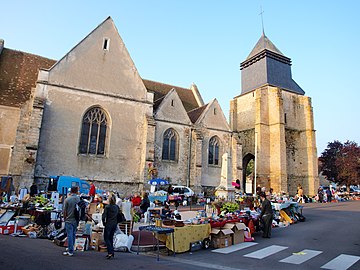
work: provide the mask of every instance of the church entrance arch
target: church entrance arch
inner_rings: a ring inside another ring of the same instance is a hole
[[[243,159],[243,171],[244,169],[243,178],[243,185],[242,187],[245,193],[249,193],[253,194],[256,192],[253,190],[254,186],[254,181],[255,167],[254,165],[255,161],[255,157],[253,154],[249,153],[245,155]]]

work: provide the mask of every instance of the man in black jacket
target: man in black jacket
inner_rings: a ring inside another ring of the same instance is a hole
[[[264,226],[263,231],[263,238],[270,238],[271,236],[272,221],[273,215],[272,207],[270,201],[266,198],[266,194],[263,192],[260,193],[260,198],[262,202],[262,207],[260,217],[262,220]]]

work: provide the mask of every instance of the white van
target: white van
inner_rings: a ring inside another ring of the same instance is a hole
[[[172,186],[173,192],[171,192],[175,195],[185,195],[186,197],[190,197],[194,196],[194,191],[188,187],[184,186]]]

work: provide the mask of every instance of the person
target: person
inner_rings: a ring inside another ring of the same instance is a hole
[[[141,200],[140,209],[142,214],[144,214],[150,206],[150,201],[148,197],[148,193],[146,192],[144,192],[142,202]]]
[[[108,199],[108,205],[105,206],[104,211],[102,215],[102,221],[105,227],[104,232],[104,240],[106,244],[108,253],[106,257],[108,259],[110,259],[114,257],[113,237],[117,227],[117,216],[120,210],[118,206],[116,204],[116,197],[112,194],[111,193]]]
[[[271,231],[273,215],[272,208],[270,201],[266,198],[266,194],[263,192],[260,193],[260,198],[262,202],[262,206],[261,210],[260,219],[262,220],[264,228],[263,229],[263,238],[270,238],[271,236]]]
[[[331,203],[332,199],[332,193],[329,187],[327,190],[326,188],[327,202]]]
[[[68,246],[67,251],[63,252],[64,257],[65,256],[73,256],[76,233],[78,222],[75,216],[76,205],[80,200],[79,196],[77,195],[78,193],[78,188],[78,186],[71,187],[70,193],[68,197],[66,199],[64,203],[64,208],[63,212],[65,224],[66,233],[67,233],[68,242]]]
[[[171,184],[170,184],[168,188],[168,192],[167,190],[168,194],[168,195],[172,195],[173,191],[173,188]]]
[[[138,193],[134,193],[134,195],[131,201],[133,206],[136,207],[140,206],[141,202],[141,198]]]
[[[172,213],[168,204],[165,204],[164,209],[162,209],[161,216],[162,219],[169,219],[171,217]]]
[[[91,201],[91,203],[94,199],[96,192],[96,188],[93,182],[94,181],[90,181],[90,185],[89,194]]]
[[[304,196],[303,198],[304,194],[303,189],[301,185],[299,185],[297,195],[298,193],[298,198],[297,202],[304,203]]]
[[[35,182],[34,181],[30,187],[30,196],[33,197],[38,194],[38,188]]]
[[[318,202],[321,203],[323,202],[323,196],[324,198],[323,194],[323,190],[322,187],[319,187],[318,190],[318,195],[317,193],[318,197]]]

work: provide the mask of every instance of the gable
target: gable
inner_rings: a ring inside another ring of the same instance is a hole
[[[175,89],[172,89],[165,97],[160,99],[160,104],[157,108],[157,109],[155,113],[155,119],[157,120],[161,120],[171,122],[179,123],[187,125],[191,125],[191,122],[189,118],[181,100]]]
[[[199,105],[196,99],[192,90],[180,87],[167,84],[143,79],[144,84],[147,90],[147,91],[155,93],[154,94],[154,101],[158,100],[166,95],[173,89],[175,89],[181,100],[185,109],[187,112],[194,109],[199,107]]]
[[[94,92],[144,100],[146,99],[146,89],[128,52],[114,24],[113,20],[109,17],[78,44],[67,54],[50,69],[48,79],[49,83],[59,85],[67,86],[71,88],[85,89]]]
[[[198,119],[195,124],[198,125],[208,128],[222,130],[227,131],[231,131],[223,112],[217,100],[215,98],[213,101],[206,106],[206,108]]]

